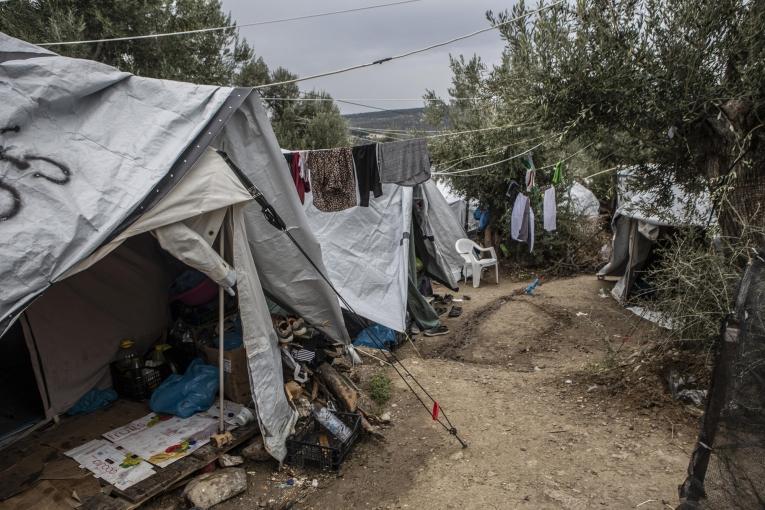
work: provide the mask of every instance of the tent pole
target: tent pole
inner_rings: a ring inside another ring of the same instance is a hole
[[[218,352],[219,384],[219,420],[218,431],[221,435],[225,432],[224,411],[224,315],[225,311],[224,306],[224,290],[222,286],[219,286],[219,347]],[[219,250],[220,256],[224,261],[225,231],[225,221],[224,221],[219,233]]]

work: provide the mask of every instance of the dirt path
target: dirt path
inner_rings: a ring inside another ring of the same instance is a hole
[[[362,383],[378,371],[385,371],[394,382],[394,394],[387,408],[392,413],[392,426],[385,430],[385,440],[364,439],[356,448],[338,476],[323,476],[314,472],[293,472],[302,487],[274,489],[274,485],[289,474],[258,475],[254,470],[248,494],[219,506],[232,509],[262,507],[284,508],[539,509],[640,508],[644,510],[674,508],[677,486],[683,479],[695,433],[694,420],[674,405],[657,406],[653,398],[621,399],[588,382],[596,364],[608,362],[611,350],[630,350],[661,335],[650,324],[637,319],[599,291],[605,284],[588,275],[546,283],[531,296],[511,297],[512,291],[522,284],[505,281],[500,286],[484,283],[480,289],[462,288],[473,299],[463,302],[464,316],[446,321],[452,330],[450,335],[416,341],[423,359],[408,345],[397,351],[414,374],[436,396],[470,446],[464,450],[430,418],[390,367],[368,362],[362,370]],[[637,364],[635,378],[654,377],[658,391],[659,379],[655,374],[641,375]],[[311,478],[317,478],[318,489],[310,488]]]

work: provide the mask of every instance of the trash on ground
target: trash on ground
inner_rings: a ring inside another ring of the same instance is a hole
[[[189,502],[193,506],[205,510],[233,497],[245,491],[247,487],[247,476],[245,470],[241,468],[226,468],[217,471],[203,474],[195,478],[188,483],[183,491],[183,495]]]

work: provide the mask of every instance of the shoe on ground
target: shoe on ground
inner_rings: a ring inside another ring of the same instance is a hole
[[[449,328],[443,325],[442,325],[426,330],[423,333],[424,335],[429,337],[445,335],[449,333]]]

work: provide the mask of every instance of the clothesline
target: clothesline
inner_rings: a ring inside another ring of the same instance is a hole
[[[447,175],[445,176],[460,174],[466,172],[482,169],[495,166],[518,158],[527,154],[539,147],[545,143],[545,141],[543,141],[538,144],[520,153],[514,155],[505,159],[492,163],[468,169],[451,172],[433,172],[432,175]]]
[[[505,145],[489,150],[485,152],[466,156],[458,159],[445,162],[444,164],[449,164],[450,166],[440,169],[440,175],[447,175],[446,171],[451,169],[463,162],[470,159],[474,159],[505,150],[511,147],[538,140],[542,138],[546,138],[546,134],[538,136]]]
[[[509,129],[518,127],[538,125],[535,123],[531,123],[527,122],[527,123],[512,124],[469,130],[450,132],[445,132],[438,134],[420,136],[406,139],[412,141],[422,139],[431,139],[445,137],[454,136],[479,132],[483,132],[492,130]],[[334,148],[320,148],[318,149],[305,149],[303,150],[318,151],[325,151],[334,150]],[[290,151],[294,152],[297,150],[292,150]],[[369,143],[375,143],[370,141]]]
[[[356,12],[419,2],[424,0],[403,0],[395,2],[328,12],[318,13],[293,17],[268,20],[243,24],[238,24],[215,27],[211,27],[200,29],[130,36],[84,40],[35,43],[40,46],[73,45],[95,43],[112,42],[166,37],[219,31],[271,24],[288,22]]]
[[[360,101],[374,101],[397,102],[426,102],[445,101],[440,98],[344,98],[322,97],[314,97],[310,98],[306,97],[299,98],[277,97],[268,97],[264,96],[263,99],[277,101]],[[464,100],[481,100],[489,98],[473,97],[451,97],[446,99],[459,101]]]
[[[376,65],[380,65],[390,61],[405,58],[417,54],[422,53],[482,34],[497,29],[556,6],[566,2],[566,0],[560,0],[551,4],[515,17],[504,22],[447,40],[435,43],[428,46],[409,51],[396,55],[376,60],[366,63],[354,65],[334,70],[322,72],[308,76],[256,86],[255,89],[263,89],[282,85],[291,84],[343,73]]]

